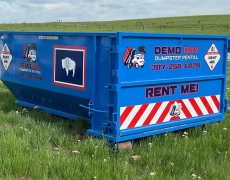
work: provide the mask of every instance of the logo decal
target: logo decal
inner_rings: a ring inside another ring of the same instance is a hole
[[[145,53],[146,55],[146,51],[144,46],[140,46],[139,45],[138,50],[140,53],[141,54],[136,54],[136,49],[132,47],[127,47],[123,57],[122,60],[125,66],[127,66],[128,68],[132,68],[130,67],[135,66],[137,68],[141,67],[143,68],[145,63],[144,56]]]
[[[170,115],[173,116],[180,116],[181,112],[182,105],[180,104],[182,103],[176,103],[176,102],[172,105],[171,106],[170,111]]]
[[[212,44],[205,56],[205,58],[204,56],[205,60],[207,63],[211,71],[214,70],[214,69],[219,61],[221,57],[219,52],[215,44]]]
[[[23,56],[26,61],[35,62],[36,62],[36,54],[37,48],[36,43],[33,43],[32,46],[32,50],[29,44],[25,44],[24,47],[23,52]]]
[[[72,70],[73,71],[72,76],[73,78],[75,74],[76,65],[75,61],[74,61],[70,58],[66,57],[65,59],[62,59],[62,68],[66,70],[66,76],[68,76],[70,70],[71,71]]]
[[[72,46],[65,46],[55,45],[54,48],[53,72],[53,83],[56,85],[83,90],[87,89],[86,88],[86,47]]]
[[[12,55],[9,48],[7,44],[5,43],[2,50],[1,54],[1,58],[3,65],[6,71],[7,69],[8,71],[8,68],[12,60]]]
[[[37,61],[36,55],[37,47],[36,43],[32,43],[32,48],[30,44],[26,43],[25,44],[23,48],[22,55],[25,61],[19,62],[19,74],[18,74],[20,78],[26,78],[32,80],[37,80],[41,81],[43,80],[42,71],[42,65],[40,65]]]

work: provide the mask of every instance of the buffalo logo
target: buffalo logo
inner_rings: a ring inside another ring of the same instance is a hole
[[[123,57],[122,60],[125,66],[128,66],[126,67],[131,68],[133,66],[137,68],[141,67],[143,68],[145,63],[144,56],[145,53],[146,55],[146,50],[144,46],[139,46],[138,48],[139,54],[136,54],[136,49],[133,47],[127,47]]]
[[[181,114],[181,110],[182,106],[179,102],[178,104],[173,104],[170,109],[170,115],[173,116],[179,116]]]
[[[36,62],[36,54],[37,48],[36,43],[34,43],[32,44],[32,48],[31,50],[31,45],[27,44],[24,45],[23,54],[23,56],[26,61],[35,62]]]
[[[58,45],[54,45],[53,47],[54,52],[53,67],[53,84],[61,86],[71,88],[75,88],[81,90],[85,90],[86,88],[86,47],[82,46],[72,46],[66,45],[68,46]]]
[[[74,77],[76,66],[75,60],[74,62],[71,58],[66,57],[65,59],[62,59],[62,68],[65,69],[66,73],[66,76],[68,76],[70,70],[71,71],[72,69],[73,72],[72,77]]]

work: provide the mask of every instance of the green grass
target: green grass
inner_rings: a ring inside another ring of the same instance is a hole
[[[51,179],[70,179],[88,180],[92,179],[105,180],[109,179],[116,180],[146,180],[150,179],[165,180],[183,180],[194,179],[219,180],[226,180],[230,179],[230,148],[229,144],[230,140],[230,115],[226,113],[227,119],[219,124],[212,124],[201,127],[159,135],[152,138],[146,138],[136,141],[135,145],[132,151],[118,151],[110,149],[105,140],[87,136],[85,132],[90,126],[83,121],[72,121],[33,109],[26,110],[19,106],[14,105],[15,99],[2,83],[0,83],[0,164],[0,179],[19,179],[23,180],[30,179],[36,179],[40,180]],[[105,22],[50,23],[48,24],[0,24],[0,30],[12,29],[19,30],[21,29],[45,31],[140,31],[186,33],[197,33],[230,34],[230,31],[223,27],[230,22],[230,15],[224,16],[203,16],[136,20]],[[138,160],[131,159],[135,155],[140,156]],[[135,25],[142,21],[142,27]],[[226,96],[230,97],[229,87]],[[204,30],[201,29],[201,22],[204,26]],[[174,22],[168,26],[167,22]],[[228,78],[228,87],[230,84],[230,79]],[[75,29],[75,24],[79,25]],[[206,28],[210,26],[214,28]]]

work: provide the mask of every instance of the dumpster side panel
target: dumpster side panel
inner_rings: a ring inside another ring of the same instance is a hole
[[[119,83],[120,90],[119,95],[119,119],[120,136],[117,141],[129,140],[135,133],[135,138],[141,137],[153,134],[166,132],[170,128],[174,130],[204,124],[208,122],[213,122],[225,119],[224,111],[225,107],[226,72],[227,64],[227,36],[177,35],[136,34],[121,34],[120,50],[122,51],[119,57]],[[135,51],[134,55],[129,52]]]
[[[9,48],[12,55],[12,60],[7,69],[2,66],[2,80],[14,95],[17,99],[16,104],[25,105],[32,107],[37,106],[42,109],[46,108],[50,112],[70,118],[75,119],[77,115],[89,118],[87,109],[80,107],[79,104],[88,104],[91,99],[92,99],[95,81],[95,36],[84,36],[80,34],[73,35],[63,34],[48,36],[42,33],[36,33],[16,34],[1,34],[4,36],[3,47],[5,43]]]

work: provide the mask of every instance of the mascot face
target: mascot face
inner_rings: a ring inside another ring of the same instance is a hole
[[[30,50],[28,56],[28,57],[30,60],[31,61],[35,61],[36,59],[36,52],[34,50]]]

